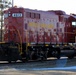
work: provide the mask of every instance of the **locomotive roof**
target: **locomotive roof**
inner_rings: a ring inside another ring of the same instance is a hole
[[[21,7],[13,7],[11,8],[10,8],[7,10],[11,9],[9,10],[16,9],[22,9],[26,12],[27,12],[40,13],[41,14],[42,13],[46,14],[47,12],[47,14],[56,15],[64,15],[65,18],[69,18],[71,16],[67,14],[63,11],[61,10],[52,10],[46,11],[34,9],[25,8]],[[76,16],[72,16],[75,18],[76,18]]]
[[[43,13],[52,14],[56,15],[55,14],[59,15],[63,15],[66,14],[64,11],[60,10],[51,10],[47,11],[34,9],[25,8],[21,7],[17,8],[18,7],[14,7],[9,9],[12,9],[10,10],[15,9],[24,9],[25,11],[37,13]]]
[[[25,8],[25,11],[27,11],[39,13],[44,13],[53,14],[56,15],[54,14],[61,15],[67,14],[63,11],[59,10],[52,10],[46,11],[42,10],[32,9]]]
[[[35,9],[36,10],[32,9],[25,8],[25,12],[26,11],[37,13],[42,13],[53,14],[55,15],[55,13],[53,12],[44,11]]]

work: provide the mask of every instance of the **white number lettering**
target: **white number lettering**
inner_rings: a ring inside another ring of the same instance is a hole
[[[22,17],[22,13],[14,13],[13,12],[12,17]]]

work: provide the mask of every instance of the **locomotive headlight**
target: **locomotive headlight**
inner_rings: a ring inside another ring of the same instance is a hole
[[[9,16],[11,16],[11,12],[9,10],[8,15]]]

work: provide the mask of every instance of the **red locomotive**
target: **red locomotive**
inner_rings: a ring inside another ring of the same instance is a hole
[[[18,59],[24,60],[23,61],[27,59],[29,60],[36,59],[34,60],[39,59],[47,59],[49,57],[53,57],[51,56],[59,58],[64,55],[70,58],[74,57],[76,52],[75,45],[75,40],[76,32],[75,34],[76,28],[76,15],[72,14],[71,15],[67,15],[64,11],[59,10],[55,11],[51,10],[52,11],[41,11],[28,9],[22,8],[20,8],[14,7],[4,11],[4,26],[5,30],[4,35],[5,46],[3,47],[7,48],[5,51],[9,52],[6,55],[10,56],[9,61],[13,61],[11,60],[13,59]],[[14,48],[14,53],[13,51]],[[7,50],[8,49],[8,51]]]

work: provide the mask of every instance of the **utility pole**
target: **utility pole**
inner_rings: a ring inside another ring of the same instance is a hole
[[[2,42],[3,34],[3,29],[4,27],[3,28],[4,22],[4,15],[3,11],[7,8],[13,7],[13,0],[0,0],[0,42]]]

